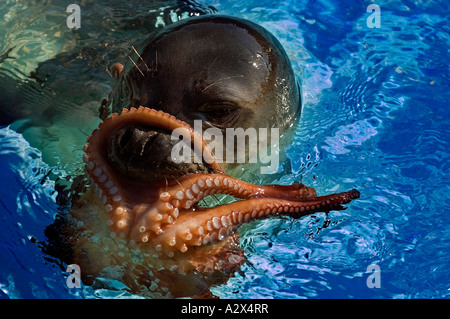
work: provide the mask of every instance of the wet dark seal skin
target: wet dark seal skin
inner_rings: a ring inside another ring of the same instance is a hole
[[[203,128],[215,127],[223,130],[228,127],[256,128],[278,128],[282,134],[299,115],[301,106],[300,91],[288,57],[278,40],[270,33],[260,26],[249,21],[233,17],[215,15],[194,18],[172,25],[150,36],[131,55],[134,63],[128,61],[128,65],[115,64],[112,69],[112,74],[119,78],[106,105],[111,106],[110,111],[120,113],[123,108],[146,106],[163,111],[192,126],[195,120],[203,120]],[[166,160],[173,145],[169,135],[134,127],[125,128],[114,137],[110,148],[112,160],[122,166],[127,163],[126,171],[130,172],[132,167],[138,168],[149,167]],[[159,173],[164,174],[163,165],[159,165]],[[187,173],[178,166],[178,173]],[[167,163],[167,169],[174,167],[171,163]],[[129,143],[124,142],[123,136],[129,139]],[[152,140],[153,147],[146,142]],[[138,169],[140,176],[143,169]],[[105,116],[111,112],[103,112]]]
[[[298,86],[288,57],[278,40],[264,28],[249,21],[233,17],[215,15],[188,19],[172,25],[146,39],[138,49],[141,58],[134,58],[138,67],[129,62],[126,67],[118,72],[119,78],[111,98],[113,112],[120,112],[124,106],[137,108],[142,105],[150,105],[154,108],[166,112],[191,125],[195,119],[205,120],[219,127],[227,126],[242,127],[271,127],[286,128],[298,114],[300,109],[300,98]]]

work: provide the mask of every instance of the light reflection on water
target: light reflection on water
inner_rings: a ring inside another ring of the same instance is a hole
[[[382,2],[382,29],[366,29],[365,10],[351,3],[319,1],[312,3],[285,2],[275,9],[270,1],[203,2],[216,7],[219,12],[243,17],[260,23],[277,35],[289,54],[302,85],[303,113],[290,146],[286,150],[291,161],[292,171],[278,181],[287,184],[299,181],[316,188],[319,194],[357,188],[361,193],[361,199],[350,204],[347,210],[293,220],[286,218],[254,222],[240,229],[243,246],[250,263],[225,285],[213,288],[215,294],[224,298],[438,298],[449,297],[448,278],[449,219],[446,209],[450,204],[448,114],[450,76],[447,64],[449,36],[444,13],[437,4],[420,4],[406,11],[405,6]],[[38,245],[31,240],[44,241],[43,231],[58,210],[53,179],[66,177],[79,169],[76,164],[59,167],[42,160],[40,152],[26,143],[20,135],[4,127],[0,132],[1,203],[3,230],[0,234],[0,291],[10,297],[133,297],[121,291],[94,290],[88,286],[79,291],[68,291],[61,270],[44,259]],[[61,26],[66,16],[57,6],[44,15],[35,14],[46,9],[49,1],[36,4],[35,12],[25,10],[24,1],[9,7],[0,7],[5,33],[1,43],[6,47],[15,44],[11,59],[3,61],[2,68],[15,68],[27,74],[41,61],[45,61],[62,49],[70,50],[75,44],[70,32]],[[380,265],[382,277],[382,289],[368,289],[366,267],[373,263]],[[79,159],[80,149],[73,149],[85,135],[73,132],[77,136],[63,153]],[[54,137],[62,134],[64,125],[49,129]],[[87,122],[82,128],[83,132],[96,124]]]

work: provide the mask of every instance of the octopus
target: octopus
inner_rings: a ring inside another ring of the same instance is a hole
[[[90,186],[86,192],[72,207],[71,216],[73,220],[69,241],[73,249],[72,262],[80,265],[82,273],[90,274],[85,279],[87,283],[92,282],[92,276],[110,276],[124,282],[133,292],[157,298],[189,297],[206,295],[212,286],[224,283],[246,261],[240,245],[237,230],[240,225],[256,220],[277,216],[288,215],[296,218],[316,212],[325,212],[342,209],[343,205],[360,196],[357,190],[317,197],[315,190],[302,184],[286,185],[256,185],[239,180],[226,174],[219,163],[213,160],[208,168],[210,172],[189,174],[181,178],[163,180],[158,183],[128,177],[115,168],[107,156],[109,136],[126,125],[146,125],[163,130],[183,129],[194,138],[197,133],[187,124],[166,113],[145,107],[123,109],[120,115],[116,113],[105,119],[89,137],[84,148],[86,153],[83,157]],[[227,194],[239,199],[231,203],[208,208],[197,205],[204,197],[215,194]],[[200,151],[208,156],[214,156],[208,149],[208,145],[203,141]]]
[[[114,65],[112,72],[118,80],[117,88],[103,104],[102,121],[87,139],[84,149],[83,161],[88,182],[79,198],[74,198],[70,212],[48,228],[47,233],[56,243],[57,255],[65,262],[79,265],[84,283],[98,286],[104,277],[124,283],[130,292],[153,298],[213,297],[209,288],[224,283],[246,263],[244,251],[239,245],[238,228],[245,223],[280,216],[290,216],[297,218],[317,212],[326,212],[343,209],[343,206],[361,195],[356,189],[345,192],[319,196],[313,188],[299,183],[291,185],[264,184],[258,185],[243,181],[227,173],[227,168],[218,161],[208,143],[191,125],[192,119],[174,116],[171,108],[164,104],[163,98],[153,101],[141,92],[156,92],[149,87],[162,82],[152,73],[148,76],[152,81],[143,83],[140,73],[155,60],[152,51],[164,52],[164,43],[157,46],[154,39],[144,45],[137,60],[127,67]],[[174,129],[190,138],[193,154],[200,154],[201,162],[176,164],[167,155],[172,146],[170,136]],[[104,112],[110,103],[123,104],[122,96],[134,95],[127,86],[141,87],[128,106],[116,112]],[[216,17],[213,24],[207,17],[205,26],[225,30],[230,34],[229,24],[239,25],[239,21]],[[233,199],[214,206],[201,204],[210,195],[224,195]],[[272,102],[268,97],[272,90],[274,98],[280,97],[276,90],[270,88],[261,93],[269,101],[256,100],[266,108]],[[240,112],[241,124],[255,116]],[[241,107],[237,105],[225,112],[217,112],[226,116]],[[270,118],[269,112],[281,113],[271,110],[257,114],[263,118]],[[160,55],[157,67],[161,73],[165,66]],[[267,68],[260,72],[278,72],[275,68],[266,63]],[[211,56],[211,63],[217,66],[220,60]],[[171,30],[172,34],[183,29],[177,25]],[[205,88],[212,88],[213,84],[204,83]],[[212,95],[218,95],[217,91],[210,90]],[[253,37],[259,32],[248,32]],[[174,103],[173,97],[165,102]],[[241,78],[228,76],[237,81]],[[241,40],[247,45],[249,40]],[[223,117],[217,117],[223,123]],[[163,39],[170,38],[165,34]]]

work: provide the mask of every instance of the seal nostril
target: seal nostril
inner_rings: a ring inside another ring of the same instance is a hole
[[[117,135],[117,143],[121,152],[126,149],[127,146],[131,140],[133,136],[133,130],[127,129],[123,130],[120,130]]]
[[[198,147],[191,142],[190,156],[184,148],[183,151],[184,161],[178,161],[178,154],[173,152],[181,141],[173,138],[172,129],[180,127],[190,128],[188,124],[179,121],[167,114],[162,115],[157,111],[142,107],[137,110],[132,107],[130,111],[124,109],[122,115],[115,115],[106,121],[117,121],[113,125],[109,122],[108,130],[104,129],[104,134],[100,149],[112,172],[130,180],[144,182],[164,181],[168,177],[175,178],[190,174],[222,171],[220,166],[211,164],[206,161],[198,164],[195,160],[195,153]],[[167,122],[167,127],[155,122],[154,116],[159,116]],[[208,149],[204,141],[202,148]],[[145,119],[149,120],[147,126]],[[142,115],[143,119],[138,117]],[[106,127],[104,123],[102,128]]]
[[[172,159],[172,148],[178,141],[172,141],[170,132],[156,128],[151,127],[126,125],[118,128],[110,134],[106,142],[106,152],[105,156],[113,169],[122,176],[138,181],[148,181],[163,180],[168,176],[182,176],[186,174],[200,172],[206,172],[210,169],[202,164],[188,163],[175,163]]]
[[[147,136],[142,149],[142,153],[144,154],[148,154],[152,149],[158,137],[158,133],[157,132],[153,132]]]
[[[107,156],[112,164],[117,167],[126,165],[128,170],[128,166],[141,169],[145,167],[145,163],[152,154],[151,150],[155,140],[160,133],[146,128],[128,126],[117,129],[109,138],[107,144]]]

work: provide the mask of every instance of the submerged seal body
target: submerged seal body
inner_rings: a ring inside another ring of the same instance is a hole
[[[47,233],[59,247],[70,247],[60,259],[80,266],[84,282],[92,285],[98,277],[112,278],[125,283],[130,291],[152,297],[180,297],[205,295],[211,286],[224,283],[246,260],[238,244],[237,227],[252,220],[287,214],[298,217],[315,212],[337,209],[359,196],[357,190],[317,197],[315,190],[301,184],[256,186],[231,176],[225,172],[228,166],[217,161],[207,142],[192,127],[200,119],[203,131],[212,128],[221,131],[231,128],[278,128],[283,131],[293,124],[300,111],[300,93],[288,57],[275,37],[258,25],[241,19],[222,16],[205,16],[180,22],[152,35],[139,48],[132,48],[128,65],[115,64],[112,70],[117,82],[108,99],[104,101],[101,112],[103,120],[88,138],[83,159],[89,181],[85,194],[73,202],[70,213],[50,227]],[[202,163],[178,163],[170,156],[174,143],[170,135],[175,129],[201,143],[189,145],[203,156]],[[212,207],[203,207],[198,203],[209,195],[226,194],[243,200]]]

